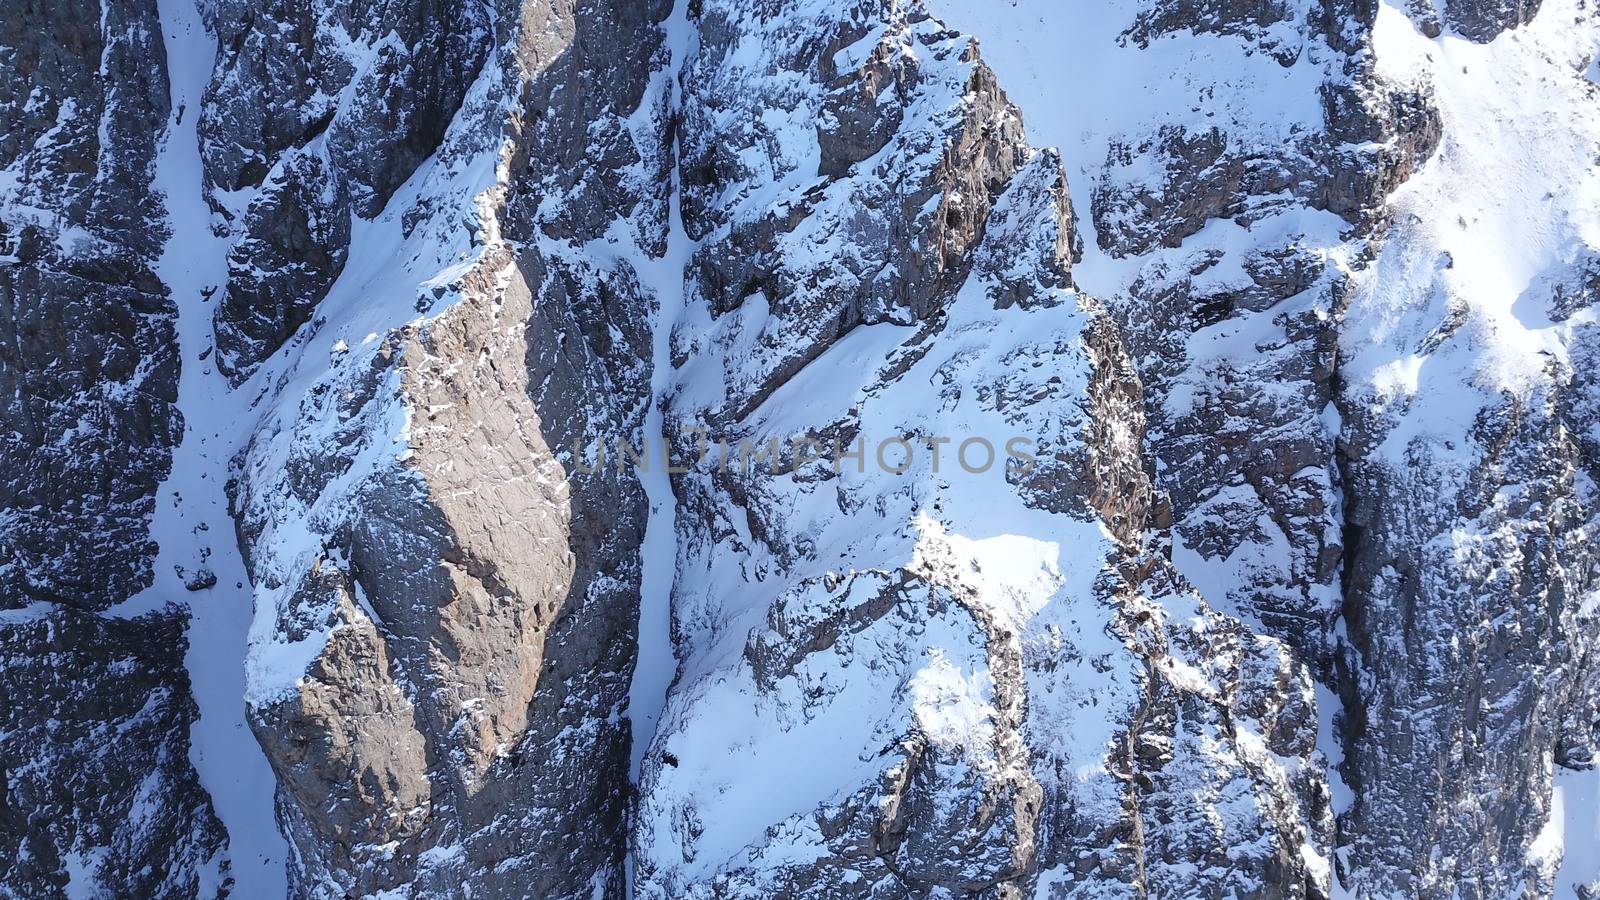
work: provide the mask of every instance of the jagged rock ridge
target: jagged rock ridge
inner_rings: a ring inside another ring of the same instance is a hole
[[[229,882],[225,835],[189,760],[190,728],[197,716],[185,667],[185,611],[157,601],[145,615],[123,616],[115,609],[152,585],[155,548],[148,531],[157,493],[184,425],[177,401],[178,359],[172,298],[154,270],[167,233],[158,196],[149,187],[169,107],[166,61],[153,2],[17,4],[0,18],[0,286],[0,550],[0,780],[0,895],[46,897],[92,888],[125,896],[214,895]]]
[[[1583,820],[1600,721],[1594,650],[1595,272],[1596,21],[1584,0],[1346,3],[1119,0],[994,6],[891,0],[496,0],[202,4],[207,33],[161,32],[169,7],[120,1],[0,14],[1,384],[7,391],[0,514],[0,679],[13,699],[2,725],[4,895],[251,895],[229,881],[231,843],[195,770],[184,609],[152,595],[153,509],[188,414],[237,420],[240,439],[201,476],[225,481],[256,614],[245,659],[247,723],[267,756],[292,896],[1192,896],[1585,896]],[[214,344],[183,360],[217,383],[215,409],[179,396],[178,308],[158,262],[177,212],[149,183],[164,133],[193,122],[218,276],[200,298]],[[671,472],[671,506],[650,509],[638,470],[585,464],[584,444],[732,448]],[[642,605],[671,603],[672,684],[633,683]],[[198,110],[170,102],[166,39],[212,67]],[[677,573],[668,598],[641,587],[650,543]],[[664,694],[659,728],[638,734],[629,701]],[[992,462],[972,471],[968,437],[987,439]]]

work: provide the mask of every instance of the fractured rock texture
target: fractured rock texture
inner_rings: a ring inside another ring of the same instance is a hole
[[[438,146],[494,41],[486,4],[427,0],[366,3],[327,2],[258,4],[249,0],[218,2],[208,16],[218,41],[218,57],[199,122],[205,179],[235,241],[229,260],[229,278],[215,320],[218,364],[235,384],[241,381],[309,319],[347,261],[351,216],[372,217]]]
[[[160,197],[149,189],[159,142],[169,112],[166,64],[154,2],[13,4],[0,17],[0,392],[0,644],[0,791],[0,895],[44,898],[95,883],[120,896],[217,896],[226,883],[225,836],[188,757],[190,726],[197,716],[184,666],[184,614],[171,607],[129,620],[98,615],[150,586],[155,548],[147,526],[184,422],[176,406],[178,365],[172,301],[154,269],[166,235]]]
[[[1589,1],[1017,0],[991,6],[939,0],[207,0],[195,46],[165,47],[155,0],[69,0],[0,11],[0,775],[0,896],[217,896],[233,891],[228,838],[189,757],[194,724],[184,611],[152,597],[152,513],[187,414],[230,422],[219,463],[255,608],[244,668],[246,722],[266,755],[291,896],[1225,898],[1598,896],[1577,863],[1600,848],[1572,811],[1593,800],[1600,739],[1595,488],[1600,472],[1599,218],[1600,26]],[[179,407],[177,309],[159,264],[176,215],[150,186],[166,129],[191,115],[217,248],[200,304],[211,345],[193,348],[218,407]],[[670,683],[634,679],[645,609],[670,618]],[[210,64],[199,109],[170,109],[168,56]],[[624,441],[660,465],[663,438],[684,465],[666,474],[618,463]]]
[[[152,2],[98,3],[27,5],[0,21],[0,47],[7,57],[7,75],[0,96],[0,159],[6,200],[0,285],[5,325],[0,387],[7,399],[0,448],[6,473],[0,492],[6,555],[0,563],[0,590],[6,607],[41,599],[94,609],[118,602],[149,583],[151,554],[145,525],[182,425],[175,407],[178,364],[170,299],[152,269],[164,237],[158,197],[148,191],[157,145],[169,107],[165,61]]]
[[[708,1],[697,8],[702,42],[689,64],[684,118],[717,141],[686,148],[685,229],[702,237],[674,355],[685,360],[668,411],[680,432],[703,428],[713,443],[754,445],[804,431],[874,448],[883,436],[1022,435],[1041,448],[1036,469],[1002,463],[981,476],[962,475],[953,445],[940,468],[924,456],[904,474],[810,460],[791,473],[712,458],[676,480],[680,556],[672,609],[680,669],[643,780],[636,864],[646,896],[794,896],[1219,894],[1238,884],[1264,884],[1272,897],[1326,892],[1328,865],[1300,848],[1326,847],[1333,827],[1316,742],[1310,674],[1279,644],[1210,609],[1164,560],[1163,504],[1146,475],[1140,383],[1102,305],[1071,287],[1074,221],[1058,156],[1027,146],[1020,117],[969,39],[899,4],[792,4],[782,13]],[[836,748],[777,787],[757,772],[793,770],[812,746]],[[895,111],[874,124],[862,105],[893,94]],[[750,59],[782,61],[780,77],[752,76]],[[729,106],[729,78],[762,86]],[[803,129],[752,113],[779,108]]]
[[[648,404],[650,298],[623,254],[590,254],[584,247],[626,220],[638,258],[662,244],[665,123],[648,92],[659,6],[555,5],[501,9],[493,33],[513,35],[495,49],[417,189],[397,196],[370,227],[399,230],[415,265],[426,265],[463,219],[478,218],[456,271],[401,308],[431,313],[361,344],[282,402],[241,455],[234,497],[248,563],[257,587],[259,634],[250,663],[250,720],[280,781],[280,821],[295,849],[290,879],[300,895],[337,897],[404,887],[442,896],[462,890],[549,897],[620,893],[627,796],[628,722],[619,717],[632,665],[645,504],[633,473],[613,467],[585,473],[575,466],[569,447],[596,434],[634,434]],[[489,184],[470,180],[485,167],[496,175]]]

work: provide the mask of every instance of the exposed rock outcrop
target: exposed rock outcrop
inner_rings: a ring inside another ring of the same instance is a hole
[[[155,2],[91,1],[13,5],[0,16],[0,347],[0,587],[0,885],[7,896],[48,897],[99,889],[121,896],[219,896],[228,880],[224,833],[189,759],[189,730],[197,715],[184,666],[185,612],[167,605],[133,620],[100,615],[151,586],[156,548],[149,531],[159,486],[184,426],[176,406],[178,365],[172,298],[153,270],[168,233],[159,195],[150,189],[158,145],[170,110],[166,64]]]
[[[280,780],[281,823],[295,850],[290,877],[298,895],[335,897],[405,888],[424,895],[620,896],[626,828],[628,723],[622,718],[634,653],[645,499],[633,472],[613,467],[581,472],[568,448],[597,434],[634,436],[648,404],[650,297],[627,260],[663,245],[666,121],[651,88],[662,6],[638,3],[507,5],[492,32],[503,36],[435,157],[364,229],[400,234],[396,285],[419,293],[392,306],[398,317],[425,315],[337,354],[325,375],[317,358],[301,357],[310,381],[296,381],[240,458],[234,505],[259,601],[250,670],[251,722]],[[362,309],[343,306],[338,285],[316,314],[335,332]],[[621,227],[629,252],[594,254],[588,247]],[[475,214],[470,244],[451,234]],[[579,81],[601,86],[592,92],[566,89]]]
[[[1147,125],[1149,132],[1115,136],[1094,194],[1094,223],[1100,247],[1134,277],[1124,282],[1097,286],[1123,329],[1143,379],[1161,488],[1172,496],[1176,534],[1207,588],[1293,644],[1298,655],[1323,674],[1330,668],[1333,622],[1339,611],[1340,497],[1333,433],[1324,423],[1334,394],[1336,328],[1332,313],[1346,287],[1338,247],[1345,239],[1372,236],[1385,220],[1384,199],[1434,150],[1440,128],[1425,87],[1390,83],[1372,67],[1370,34],[1376,10],[1351,4],[1208,4],[1203,7],[1157,4],[1122,38],[1145,46],[1188,33],[1235,36],[1271,53],[1279,63],[1317,76],[1272,76],[1205,99],[1198,116]],[[1251,94],[1297,89],[1308,91],[1298,102],[1320,113],[1306,122],[1266,120]],[[1330,221],[1316,211],[1334,212],[1345,222]]]
[[[1588,190],[1594,143],[1593,12],[1576,3],[1510,14],[1492,4],[1457,4],[1449,19],[1499,18],[1492,31],[1453,26],[1486,48],[1445,37],[1420,7],[1162,4],[1125,11],[1133,47],[1113,74],[1161,89],[1191,76],[1197,38],[1228,76],[1208,83],[1191,109],[1165,108],[1155,122],[1127,118],[1132,137],[1113,136],[1107,165],[1077,149],[1093,187],[1097,256],[1078,268],[1080,283],[1105,295],[1144,378],[1159,485],[1172,494],[1179,566],[1213,600],[1239,610],[1293,647],[1328,689],[1336,727],[1323,737],[1344,786],[1335,844],[1344,888],[1371,896],[1543,896],[1558,888],[1557,760],[1583,768],[1592,731],[1588,534],[1591,506],[1584,420],[1557,411],[1585,408],[1581,326],[1560,325],[1586,304],[1589,214],[1565,198]],[[1098,23],[1062,11],[1045,30],[1090,31]],[[1568,833],[1567,858],[1583,859],[1593,836]],[[1532,109],[1562,109],[1557,125]],[[1518,198],[1544,197],[1532,212]],[[1486,122],[1506,130],[1483,138]]]
[[[0,896],[224,896],[283,834],[290,896],[1224,898],[1600,896],[1581,860],[1600,851],[1582,807],[1600,793],[1600,559],[1593,551],[1600,470],[1599,28],[1590,0],[1153,0],[958,2],[951,0],[218,0],[199,4],[209,35],[166,0],[70,0],[0,13],[0,434]],[[219,719],[215,637],[201,602],[254,596],[243,709]],[[246,781],[274,782],[276,806],[230,782],[212,729],[247,729],[266,755]],[[675,654],[670,685],[634,676],[646,640]],[[646,570],[672,569],[669,635],[639,633],[667,597]],[[243,567],[214,528],[225,483]]]
[[[1272,897],[1325,893],[1332,822],[1317,749],[1310,675],[1283,646],[1210,609],[1163,559],[1163,511],[1145,470],[1141,386],[1105,310],[1071,285],[1075,225],[1058,155],[1028,147],[1019,117],[969,39],[903,4],[814,2],[761,11],[707,1],[694,10],[701,43],[688,64],[684,116],[691,138],[686,150],[685,229],[699,239],[685,319],[673,335],[678,370],[667,417],[685,444],[697,431],[714,450],[675,481],[680,549],[672,612],[680,669],[643,775],[635,864],[644,896],[1070,895],[1074,892],[1207,896],[1250,882]],[[860,104],[892,95],[875,121]],[[793,437],[832,446],[802,453]]]
[[[209,12],[220,50],[200,117],[201,149],[212,203],[235,242],[215,322],[218,367],[237,385],[305,323],[347,262],[351,216],[372,217],[436,149],[495,42],[494,6],[465,0],[396,0],[374,3],[316,2],[262,6],[252,0],[221,0]]]
[[[5,477],[0,480],[0,546],[0,605],[15,607],[36,599],[98,609],[125,599],[151,582],[148,520],[182,425],[175,407],[178,363],[170,298],[152,268],[165,236],[158,198],[148,188],[168,105],[166,68],[153,2],[87,3],[31,5],[0,22],[0,44],[9,58],[8,75],[0,86],[0,189],[5,218],[0,226],[0,299],[4,324],[0,390],[9,399],[0,410],[0,452]]]
[[[1565,826],[1553,789],[1562,767],[1589,768],[1594,737],[1595,523],[1593,382],[1585,370],[1593,339],[1585,298],[1593,273],[1592,207],[1576,199],[1596,183],[1590,153],[1600,135],[1600,91],[1562,58],[1600,52],[1600,28],[1587,5],[1550,3],[1537,20],[1462,63],[1436,64],[1423,37],[1398,16],[1379,24],[1392,71],[1437,86],[1444,134],[1437,160],[1390,198],[1396,220],[1369,271],[1359,273],[1341,311],[1339,411],[1347,501],[1343,632],[1347,640],[1339,681],[1345,707],[1343,775],[1354,796],[1343,821],[1354,889],[1428,897],[1556,894],[1562,852],[1551,836],[1564,827],[1567,859],[1593,858],[1597,837]],[[1531,103],[1559,105],[1562,123],[1519,113]],[[1509,132],[1484,145],[1477,130],[1482,121],[1505,121]],[[1485,249],[1478,237],[1499,230],[1508,237]],[[1547,198],[1536,210],[1522,206],[1529,194]],[[1500,248],[1529,247],[1527,260]]]
[[[96,892],[120,896],[224,897],[233,885],[228,872],[225,835],[190,762],[190,727],[197,714],[184,664],[184,615],[171,609],[131,619],[106,618],[65,607],[24,620],[0,623],[0,687],[7,700],[0,718],[0,776],[4,777],[5,803],[0,806],[0,891],[10,897],[53,897]]]

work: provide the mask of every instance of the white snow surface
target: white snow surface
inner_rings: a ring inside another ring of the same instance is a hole
[[[211,213],[202,196],[201,167],[196,132],[203,92],[213,64],[217,44],[202,24],[198,9],[189,0],[161,0],[159,6],[171,87],[173,115],[157,161],[155,188],[164,195],[171,236],[156,268],[177,306],[180,359],[179,408],[185,418],[182,439],[173,455],[171,473],[159,490],[151,534],[159,545],[153,585],[110,613],[131,616],[170,602],[188,600],[191,615],[185,661],[199,714],[191,732],[190,757],[228,833],[228,861],[235,884],[233,896],[271,898],[285,896],[287,847],[276,827],[273,810],[274,776],[245,719],[244,641],[252,615],[251,591],[237,546],[224,492],[228,464],[243,435],[244,406],[201,354],[210,347],[212,306],[202,292],[224,283],[226,245],[211,233]],[[218,580],[213,588],[192,594],[185,590],[185,574],[209,567]],[[221,872],[212,871],[202,879],[201,890],[214,889]]]
[[[1551,281],[1600,249],[1600,113],[1595,74],[1600,32],[1581,0],[1546,0],[1532,22],[1479,45],[1448,32],[1429,40],[1394,0],[1379,5],[1373,50],[1379,76],[1400,84],[1430,84],[1445,127],[1439,150],[1390,199],[1396,222],[1373,263],[1355,261],[1335,216],[1295,208],[1248,229],[1216,220],[1175,248],[1124,260],[1102,253],[1085,221],[1086,257],[1074,277],[1090,293],[1114,299],[1154,260],[1187,258],[1214,247],[1231,255],[1280,228],[1355,276],[1355,289],[1341,324],[1342,375],[1352,398],[1380,415],[1390,431],[1381,449],[1395,467],[1409,466],[1419,443],[1448,472],[1468,473],[1478,449],[1466,436],[1476,417],[1509,394],[1524,398],[1551,383],[1550,367],[1567,366],[1572,333],[1595,322],[1593,307],[1556,322],[1546,312]],[[1117,36],[1133,24],[1142,4],[1129,0],[1084,4],[1029,0],[977,5],[958,0],[928,0],[936,14],[980,39],[985,57],[1019,106],[1035,144],[1060,147],[1078,211],[1087,211],[1095,186],[1114,178],[1140,177],[1106,165],[1110,142],[1172,124],[1200,130],[1214,123],[1230,133],[1270,143],[1319,124],[1317,86],[1328,75],[1314,46],[1286,68],[1237,37],[1189,33],[1157,39],[1144,49]],[[1596,875],[1589,860],[1600,856],[1592,773],[1557,774],[1558,814],[1530,849],[1530,857],[1558,858],[1567,844],[1558,886],[1563,897]],[[1270,541],[1225,559],[1207,559],[1179,544],[1173,559],[1215,604],[1252,567],[1277,565],[1285,548]],[[1191,359],[1246,359],[1258,337],[1226,322],[1198,333],[1188,342]],[[1322,749],[1335,763],[1341,756],[1331,729],[1338,699],[1319,689]],[[1182,411],[1189,390],[1179,382],[1165,399],[1169,410]],[[1337,808],[1349,807],[1349,791],[1330,770]],[[1229,277],[1228,259],[1208,273]],[[1330,407],[1329,431],[1344,427]]]
[[[631,736],[629,782],[638,785],[643,760],[654,742],[661,713],[676,672],[672,632],[671,596],[677,573],[677,530],[676,501],[664,459],[638,473],[649,501],[649,516],[641,550],[640,608],[635,666],[628,697]],[[643,430],[646,447],[666,448],[662,403],[672,379],[670,336],[682,312],[684,271],[693,246],[683,228],[677,166],[672,167],[674,183],[669,203],[667,249],[660,258],[641,257],[632,261],[642,287],[657,300],[652,335],[652,370],[649,405]],[[670,16],[663,25],[670,62],[655,74],[648,96],[640,103],[640,114],[653,107],[653,98],[665,92],[674,108],[678,102],[678,73],[694,36],[687,20],[687,0],[676,0]],[[634,849],[631,840],[625,857],[624,886],[630,899],[634,890]]]
[[[188,600],[192,613],[187,661],[200,716],[193,729],[191,757],[229,834],[228,854],[237,898],[285,896],[287,845],[278,830],[272,805],[276,781],[245,719],[246,701],[259,704],[294,688],[327,639],[327,630],[292,641],[277,630],[281,608],[298,577],[322,553],[322,537],[349,510],[347,486],[406,459],[409,415],[392,377],[368,424],[371,436],[347,472],[308,509],[279,495],[259,565],[266,576],[253,590],[239,554],[224,489],[234,457],[250,445],[245,466],[256,474],[282,472],[294,439],[331,443],[330,393],[325,389],[365,367],[384,345],[377,337],[419,318],[415,299],[458,278],[498,236],[485,192],[497,183],[501,145],[464,134],[476,116],[499,115],[494,66],[487,66],[441,148],[372,220],[355,219],[348,263],[311,321],[239,388],[231,390],[212,364],[212,313],[227,277],[228,237],[214,234],[215,217],[203,198],[196,126],[217,46],[189,0],[161,0],[175,116],[158,161],[156,188],[165,195],[172,237],[157,268],[178,306],[182,369],[178,403],[187,423],[168,478],[161,488],[151,534],[160,546],[154,586],[110,612],[129,617],[175,600]],[[402,236],[401,214],[429,195],[449,200]],[[184,589],[184,575],[202,568],[215,572],[216,586],[193,594]],[[242,210],[251,198],[244,191],[221,199]]]
[[[1600,852],[1595,845],[1600,842],[1600,770],[1591,769],[1582,771],[1561,770],[1557,772],[1552,807],[1552,817],[1541,837],[1548,836],[1544,850],[1551,859],[1559,859],[1559,867],[1555,873],[1556,900],[1577,900],[1579,886],[1591,887],[1600,884]]]
[[[671,633],[671,594],[676,572],[676,504],[665,464],[656,464],[638,473],[649,497],[650,511],[642,552],[641,603],[638,631],[638,656],[630,689],[628,709],[633,729],[629,777],[637,783],[642,761],[654,738],[657,722],[676,668]],[[652,337],[652,370],[651,401],[644,427],[646,447],[666,448],[661,402],[673,380],[669,338],[682,312],[684,270],[694,247],[683,229],[677,167],[672,168],[674,182],[668,214],[668,248],[661,258],[645,257],[632,261],[642,287],[658,301]],[[655,106],[654,98],[666,91],[674,108],[678,103],[678,73],[695,35],[687,20],[687,0],[679,0],[663,26],[671,62],[656,73],[648,96],[639,105],[641,115]]]
[[[636,888],[648,896],[713,896],[722,877],[746,891],[781,890],[786,866],[804,867],[832,853],[818,820],[884,801],[874,792],[908,762],[909,747],[926,740],[974,785],[1037,782],[1090,822],[1121,817],[1124,793],[1108,768],[1108,750],[1142,696],[1143,663],[1111,629],[1117,611],[1095,584],[1116,544],[1100,522],[1028,506],[997,465],[980,474],[961,471],[950,444],[939,469],[922,449],[903,475],[886,473],[872,457],[879,439],[904,435],[1044,439],[1040,453],[1081,449],[1091,358],[1082,336],[1098,307],[1074,290],[1054,289],[1050,305],[995,309],[990,280],[1038,236],[1015,233],[1016,244],[975,251],[984,260],[959,291],[937,333],[920,344],[917,325],[888,321],[854,327],[738,419],[727,436],[760,445],[852,421],[867,440],[866,465],[815,463],[795,474],[732,476],[749,496],[730,499],[717,450],[680,482],[677,579],[672,598],[679,672],[642,768],[635,845]],[[942,151],[942,140],[902,134],[838,181],[817,177],[818,86],[763,61],[789,52],[791,32],[826,33],[847,4],[810,0],[762,17],[727,2],[707,2],[701,14],[731,22],[732,49],[691,73],[701,80],[755,85],[715,112],[726,127],[762,135],[739,159],[749,177],[715,199],[733,222],[797,204],[810,213],[782,239],[782,265],[797,285],[828,284],[833,260],[872,253],[841,243],[870,178],[916,177],[924,148]],[[686,358],[666,396],[681,429],[741,407],[782,362],[770,349],[798,339],[783,307],[758,291],[720,315],[692,292],[673,339]],[[916,56],[922,68],[904,120],[937,133],[952,108],[961,108],[969,64],[944,49],[965,40],[938,34],[938,23],[907,24],[890,18],[835,57],[844,66],[876,49]],[[1273,757],[1260,742],[1208,733],[1193,751],[1207,812],[1242,840],[1259,813],[1242,762],[1281,782],[1292,763]],[[1201,636],[1223,624],[1194,593],[1142,599],[1161,628]],[[1049,156],[1036,152],[991,213],[990,222],[1034,222],[1024,204],[1040,204]],[[1160,673],[1176,690],[1212,698],[1222,691],[1212,665],[1175,650]],[[997,642],[1016,652],[1020,674],[991,669]],[[995,394],[1029,395],[1049,391],[1049,400],[1001,408]],[[1012,728],[1029,747],[1019,758],[1002,749]],[[750,124],[747,104],[775,110]],[[972,835],[995,847],[1003,835]]]
[[[1425,80],[1433,85],[1445,126],[1439,152],[1391,198],[1397,224],[1377,263],[1365,271],[1343,326],[1351,387],[1396,421],[1384,448],[1402,466],[1412,441],[1462,445],[1475,416],[1504,390],[1523,397],[1549,381],[1548,364],[1568,365],[1566,347],[1574,329],[1595,320],[1593,308],[1553,323],[1546,308],[1548,281],[1600,247],[1600,170],[1594,163],[1600,143],[1600,97],[1580,67],[1600,50],[1600,29],[1572,26],[1583,15],[1575,0],[1550,0],[1532,23],[1482,45],[1449,35],[1427,40],[1395,3],[1381,5],[1373,39],[1380,72],[1400,82]]]

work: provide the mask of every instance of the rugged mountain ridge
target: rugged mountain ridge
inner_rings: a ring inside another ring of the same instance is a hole
[[[1211,611],[1161,558],[1162,532],[1145,530],[1155,505],[1141,454],[1140,387],[1106,311],[1070,286],[1075,227],[1058,156],[1028,147],[1019,117],[971,42],[913,7],[814,3],[757,11],[735,3],[703,3],[690,15],[702,38],[685,71],[687,133],[715,139],[686,141],[685,231],[699,238],[673,355],[685,361],[668,396],[669,429],[730,447],[820,435],[836,448],[790,472],[714,455],[675,480],[680,554],[673,606],[680,669],[644,772],[635,865],[648,896],[872,896],[942,892],[1016,897],[1074,889],[1175,894],[1267,881],[1289,897],[1327,890],[1327,872],[1298,851],[1309,840],[1325,846],[1329,826],[1313,731],[1292,721],[1311,707],[1310,679],[1280,646]],[[1007,461],[977,476],[960,470],[967,439],[1016,434],[1039,447],[1037,468]],[[882,439],[952,438],[943,469],[917,452],[883,462]],[[769,803],[762,767],[791,770],[810,746],[836,747]],[[832,454],[858,441],[870,459],[863,468]],[[890,121],[862,126],[892,96]]]
[[[1584,156],[1596,138],[1596,86],[1573,57],[1599,51],[1592,9],[1552,3],[1541,18],[1487,47],[1429,59],[1415,33],[1395,15],[1377,23],[1380,58],[1394,75],[1434,85],[1445,129],[1435,164],[1390,198],[1397,220],[1371,272],[1358,275],[1344,314],[1342,436],[1348,447],[1346,625],[1351,657],[1347,775],[1355,794],[1348,827],[1371,872],[1357,881],[1415,886],[1421,893],[1499,896],[1556,881],[1559,859],[1547,846],[1560,799],[1551,789],[1562,766],[1587,769],[1596,731],[1591,673],[1596,572],[1591,548],[1595,498],[1591,456],[1580,436],[1594,428],[1582,413],[1585,380],[1571,369],[1587,355],[1591,327],[1560,309],[1588,271],[1590,209],[1555,198],[1557,184],[1582,193],[1594,179]],[[1475,167],[1510,173],[1514,184],[1461,195],[1447,186]],[[1560,132],[1538,117],[1520,122],[1509,114],[1532,97],[1572,110]],[[1413,354],[1427,358],[1414,386],[1396,385],[1393,375]],[[1510,132],[1487,147],[1474,139],[1474,121],[1495,121]],[[1426,856],[1393,851],[1399,835],[1426,835]],[[1398,314],[1418,327],[1405,339],[1378,321]],[[1506,252],[1497,265],[1478,250],[1485,235]],[[1550,199],[1535,211],[1520,208],[1523,191]]]
[[[1117,203],[1094,204],[1101,256],[1080,267],[1080,281],[1109,297],[1146,379],[1160,483],[1173,493],[1181,569],[1211,595],[1291,642],[1321,675],[1336,731],[1323,737],[1334,766],[1345,887],[1361,895],[1507,895],[1521,891],[1569,890],[1594,876],[1557,872],[1561,812],[1551,790],[1554,760],[1592,732],[1583,675],[1590,594],[1583,453],[1571,441],[1589,426],[1533,411],[1565,403],[1565,359],[1583,354],[1585,326],[1564,326],[1561,314],[1506,317],[1506,307],[1541,309],[1585,280],[1587,212],[1552,198],[1585,182],[1595,95],[1593,13],[1584,6],[1552,7],[1534,24],[1509,16],[1488,32],[1462,26],[1445,42],[1427,13],[1380,4],[1328,19],[1329,8],[1222,6],[1173,17],[1165,49],[1140,25],[1116,37],[1143,50],[1115,60],[1158,97],[1183,98],[1197,50],[1190,36],[1232,32],[1242,37],[1225,69],[1239,73],[1151,122],[1108,115],[1107,153],[1079,152],[1079,171],[1098,197],[1170,189],[1153,208],[1180,209],[1198,179],[1222,179],[1223,191],[1202,191],[1232,223],[1194,219],[1179,246],[1127,245]],[[1229,199],[1228,179],[1257,170],[1313,174],[1251,204]],[[1268,100],[1319,115],[1290,126],[1289,156],[1252,149],[1285,123],[1260,111]],[[1168,153],[1162,135],[1198,129],[1212,136],[1207,156]],[[1256,54],[1285,47],[1298,62],[1279,72]],[[1044,33],[1070,33],[1075,23],[1039,8]],[[1033,76],[1028,62],[1004,49],[1000,73]],[[1560,127],[1517,109],[1562,108]],[[1540,376],[1507,379],[1508,359],[1523,367]],[[1320,80],[1296,81],[1307,62],[1320,64]],[[1521,198],[1543,194],[1546,205],[1530,213]],[[1431,377],[1405,383],[1416,360]],[[1315,210],[1338,212],[1344,224],[1319,220]],[[1476,14],[1456,5],[1449,17],[1464,22]]]
[[[154,3],[134,2],[101,9],[96,3],[25,4],[0,15],[0,51],[7,69],[0,85],[0,384],[7,398],[0,415],[0,675],[7,702],[0,716],[0,765],[5,793],[0,808],[0,883],[6,896],[56,896],[93,875],[106,889],[132,895],[215,893],[227,880],[226,835],[188,758],[196,708],[184,663],[186,612],[165,598],[140,611],[120,606],[152,584],[155,551],[148,528],[185,421],[177,406],[178,359],[172,297],[154,270],[166,236],[159,197],[150,188],[158,144],[169,110],[166,62]]]
[[[615,10],[551,7],[543,33],[527,28],[528,11],[514,4],[496,10],[494,51],[435,155],[382,213],[428,285],[405,315],[427,314],[342,352],[326,374],[292,375],[282,416],[269,417],[239,459],[235,507],[260,606],[250,664],[250,720],[279,778],[281,822],[295,847],[290,885],[305,896],[367,894],[403,888],[444,895],[463,890],[560,896],[621,892],[627,797],[628,723],[614,714],[626,698],[637,612],[643,494],[630,472],[578,470],[569,447],[591,433],[639,428],[648,400],[649,298],[628,260],[661,242],[665,198],[657,183],[665,133],[661,110],[646,103],[653,54],[625,64],[623,48],[649,50],[665,10],[645,3]],[[452,257],[436,252],[465,216],[477,219],[470,241]],[[360,317],[370,283],[353,286],[351,316]],[[593,252],[590,243],[619,237],[633,249]],[[331,315],[322,328],[342,332],[351,324]],[[338,194],[318,217],[341,216]]]
[[[6,355],[4,683],[6,894],[257,894],[229,869],[282,865],[295,896],[1108,896],[1503,896],[1587,891],[1581,815],[1596,743],[1593,316],[1596,22],[1585,3],[1021,3],[984,12],[945,1],[317,3],[203,5],[204,32],[151,3],[3,14]],[[229,860],[245,821],[204,748],[195,640],[204,602],[236,603],[253,596],[242,710],[264,759],[288,860]],[[147,524],[163,491],[180,507],[194,477],[225,481],[243,564],[234,589],[210,539]],[[149,184],[174,135],[193,135],[205,222],[181,221],[171,181]],[[225,445],[201,473],[170,472],[175,449],[203,438]],[[178,278],[168,234],[210,233],[189,278]],[[620,443],[689,461],[678,470],[616,464]],[[208,64],[202,100],[183,105],[168,75]],[[670,678],[634,668],[655,639],[670,643]],[[640,634],[650,606],[671,616],[668,636]],[[992,463],[972,471],[968,437],[988,439]],[[235,419],[227,430],[184,428],[184,415]],[[198,317],[215,343],[178,338]],[[669,594],[642,574],[673,569]],[[1508,184],[1458,190],[1491,172]],[[154,564],[183,558],[176,583]]]

